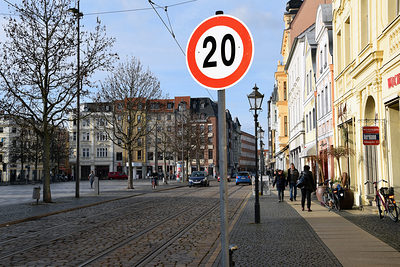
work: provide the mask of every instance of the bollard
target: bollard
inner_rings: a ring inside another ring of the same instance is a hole
[[[94,184],[95,194],[99,195],[100,190],[99,189],[99,177],[95,176]]]
[[[232,243],[229,247],[229,267],[231,267],[235,266],[235,264],[233,260],[233,252],[238,249],[237,245],[234,245]]]
[[[38,187],[34,187],[33,189],[33,193],[32,198],[35,199],[36,199],[37,203],[38,206],[38,202],[40,198],[40,192],[41,188],[40,186]]]

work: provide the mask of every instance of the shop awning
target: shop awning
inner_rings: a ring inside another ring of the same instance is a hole
[[[306,147],[305,148],[302,152],[302,153],[301,157],[303,158],[305,157],[316,156],[316,148],[315,144],[311,145],[310,145]]]

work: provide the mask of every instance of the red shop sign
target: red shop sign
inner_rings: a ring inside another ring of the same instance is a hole
[[[366,145],[378,145],[380,144],[379,133],[379,127],[377,126],[364,126],[363,129],[363,144]]]

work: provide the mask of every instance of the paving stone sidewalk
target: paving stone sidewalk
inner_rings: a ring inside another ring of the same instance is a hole
[[[278,202],[276,197],[273,193],[271,196],[266,196],[260,197],[261,219],[261,224],[254,224],[254,197],[251,197],[230,235],[230,243],[235,244],[240,248],[234,254],[233,259],[236,265],[234,266],[342,266],[338,260],[322,241],[302,216],[286,202]],[[220,258],[219,256],[213,266],[220,266]]]

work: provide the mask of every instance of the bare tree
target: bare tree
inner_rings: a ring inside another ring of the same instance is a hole
[[[126,62],[119,65],[101,86],[101,90],[98,93],[94,101],[100,106],[107,102],[111,108],[107,109],[103,109],[96,113],[106,122],[103,128],[112,142],[123,148],[128,154],[128,164],[129,168],[128,189],[133,189],[133,169],[132,164],[135,150],[143,148],[142,138],[146,136],[148,132],[147,128],[148,122],[146,117],[152,103],[150,100],[161,98],[161,93],[160,84],[158,80],[150,70],[144,70],[143,66],[139,60],[133,57]]]
[[[67,11],[71,4],[72,0],[23,0],[21,4],[9,4],[10,12],[16,15],[9,18],[4,28],[7,37],[1,50],[2,65],[0,67],[1,89],[4,99],[0,102],[8,113],[23,119],[32,126],[43,142],[43,165],[44,169],[43,196],[44,202],[51,202],[50,181],[50,149],[51,129],[62,123],[78,92],[76,84],[76,30],[73,19]],[[89,84],[88,78],[98,69],[105,69],[110,65],[110,61],[114,58],[109,52],[114,40],[105,36],[105,29],[98,20],[94,32],[81,32],[81,80],[84,84]]]

